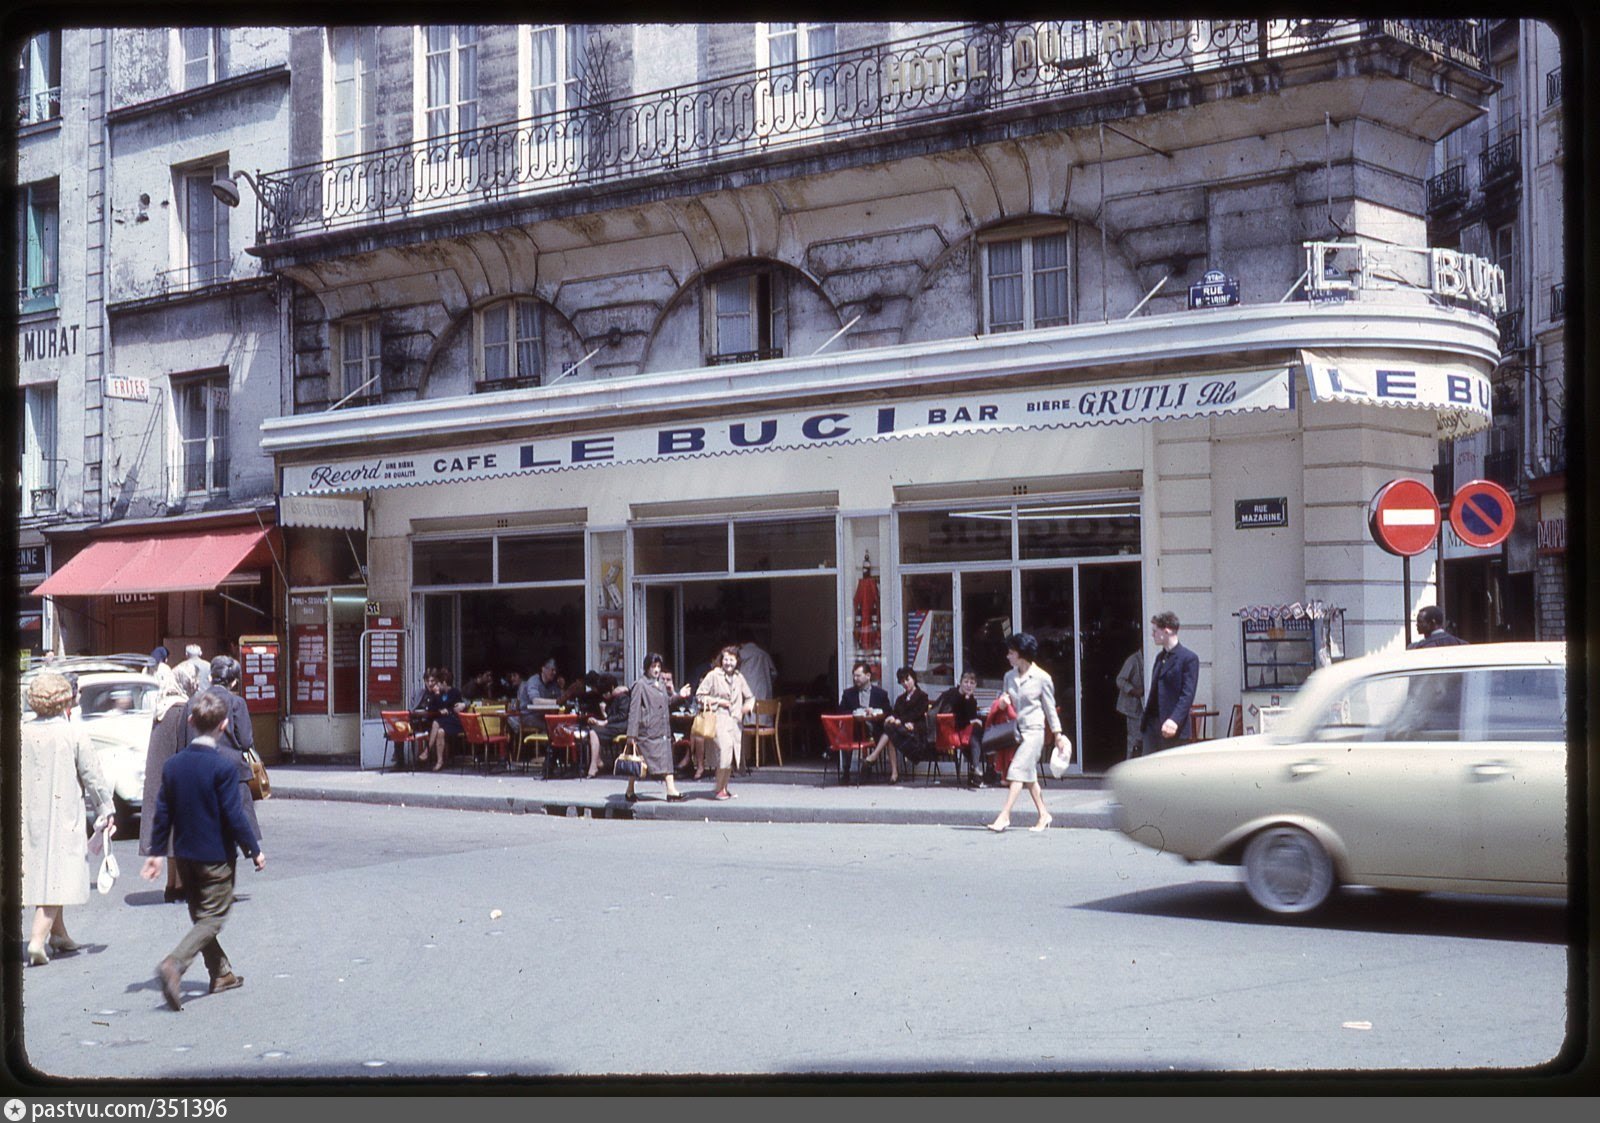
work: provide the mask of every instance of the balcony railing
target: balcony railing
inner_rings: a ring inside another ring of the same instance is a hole
[[[257,243],[270,243],[313,232],[424,214],[475,201],[490,202],[757,155],[914,124],[1018,108],[1099,90],[1133,87],[1151,80],[1301,54],[1339,44],[1387,40],[1430,52],[1480,72],[1485,69],[1485,36],[1481,22],[1472,20],[1281,20],[1053,21],[967,25],[942,32],[622,98],[259,175]]]
[[[242,260],[220,259],[213,261],[193,263],[168,270],[118,280],[113,287],[113,301],[138,300],[181,295],[199,291],[229,282],[260,276],[259,272]]]
[[[21,94],[18,99],[17,124],[21,127],[59,118],[61,114],[61,92],[59,87],[55,87]]]
[[[1566,425],[1562,423],[1549,426],[1547,430],[1547,443],[1549,466],[1552,473],[1563,472],[1566,468]]]
[[[18,291],[18,307],[21,314],[54,310],[59,306],[58,282],[30,286]]]
[[[1480,183],[1485,188],[1516,177],[1520,169],[1518,154],[1518,134],[1512,133],[1487,148],[1479,157]]]
[[[1501,354],[1507,354],[1521,349],[1523,345],[1523,309],[1515,308],[1498,315],[1495,320],[1499,337]]]
[[[1518,482],[1517,475],[1518,454],[1516,448],[1508,448],[1485,453],[1483,464],[1484,478],[1500,485],[1508,490],[1515,490]]]
[[[1547,73],[1545,81],[1546,93],[1546,107],[1550,108],[1560,104],[1562,97],[1562,67],[1558,66]]]
[[[1427,180],[1427,209],[1430,214],[1454,206],[1460,206],[1466,203],[1470,194],[1467,181],[1466,166],[1462,164],[1448,169],[1442,173]]]
[[[771,348],[740,352],[733,352],[714,354],[707,356],[707,366],[725,365],[761,361],[772,359],[781,359],[784,355],[784,350],[776,348]]]
[[[1565,282],[1552,285],[1550,292],[1550,320],[1554,322],[1563,320],[1565,315]]]
[[[35,488],[29,489],[30,505],[30,513],[34,516],[41,516],[55,513],[57,498],[57,489],[53,486]]]

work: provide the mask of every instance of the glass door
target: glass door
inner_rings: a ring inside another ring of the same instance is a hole
[[[1087,772],[1099,773],[1127,757],[1127,721],[1117,709],[1116,677],[1129,655],[1145,653],[1147,643],[1141,608],[1140,565],[1136,562],[1079,566],[1078,572],[1081,612],[1080,677],[1082,698],[1079,749],[1078,756]]]
[[[960,607],[961,669],[975,671],[979,696],[987,702],[1002,688],[1004,677],[1011,667],[1006,658],[1006,638],[1013,630],[1011,575],[1010,571],[974,572],[957,573]]]
[[[1062,726],[1077,746],[1082,740],[1078,719],[1078,696],[1077,673],[1078,659],[1076,597],[1077,566],[1069,566],[1056,569],[1031,569],[1020,572],[1021,630],[1033,635],[1038,643],[1038,663],[1052,676],[1057,707]]]

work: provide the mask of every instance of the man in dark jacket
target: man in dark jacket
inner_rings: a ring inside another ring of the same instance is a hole
[[[1429,605],[1418,610],[1415,620],[1416,626],[1423,638],[1408,645],[1408,649],[1425,648],[1443,646],[1463,645],[1467,642],[1445,630],[1445,619],[1442,610],[1437,606]]]
[[[243,809],[235,770],[228,760],[216,752],[216,739],[228,723],[227,704],[215,694],[201,693],[192,700],[189,719],[194,728],[194,739],[165,763],[155,809],[151,843],[154,853],[143,864],[142,877],[152,881],[162,876],[169,835],[173,836],[173,853],[188,893],[188,908],[193,927],[157,968],[157,978],[169,1007],[181,1010],[181,978],[197,954],[203,956],[210,978],[210,994],[241,987],[244,979],[236,974],[217,940],[234,900],[236,849],[252,859],[258,871],[265,869],[265,858]]]
[[[1151,637],[1162,650],[1157,654],[1151,673],[1149,691],[1144,709],[1141,736],[1143,751],[1147,753],[1183,744],[1188,740],[1191,710],[1198,684],[1199,670],[1198,656],[1178,642],[1179,620],[1175,613],[1164,611],[1152,617]]]
[[[852,684],[843,691],[836,708],[832,712],[836,714],[856,714],[862,718],[870,740],[876,740],[881,732],[884,717],[890,709],[890,700],[885,690],[873,682],[871,669],[865,661],[857,661],[852,668]],[[840,764],[842,781],[848,781],[850,773],[850,754],[842,754]]]
[[[212,659],[210,665],[210,686],[202,686],[202,691],[220,698],[225,703],[227,720],[215,737],[216,751],[231,762],[240,782],[245,816],[249,819],[253,834],[259,839],[262,835],[253,799],[248,790],[253,771],[244,756],[245,749],[253,749],[253,727],[247,703],[237,692],[240,683],[241,669],[238,661],[229,656],[219,655]],[[186,704],[178,732],[177,747],[182,750],[196,734],[189,718],[194,701],[192,697]]]

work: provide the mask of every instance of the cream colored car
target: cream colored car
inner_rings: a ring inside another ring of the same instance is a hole
[[[1424,892],[1442,891],[1561,898],[1567,894],[1566,651],[1557,643],[1510,643],[1409,650],[1352,660],[1315,672],[1273,733],[1178,747],[1120,763],[1108,772],[1117,827],[1143,844],[1193,860],[1240,865],[1251,898],[1275,913],[1303,913],[1318,907],[1339,883]]]

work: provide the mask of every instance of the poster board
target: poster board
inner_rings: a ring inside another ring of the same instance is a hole
[[[241,688],[249,713],[276,713],[279,706],[281,687],[281,640],[277,635],[240,636],[239,647],[241,655],[242,675]]]
[[[403,707],[405,702],[404,645],[404,625],[398,616],[368,614],[366,618],[367,645],[366,686],[366,700],[369,711]]]

